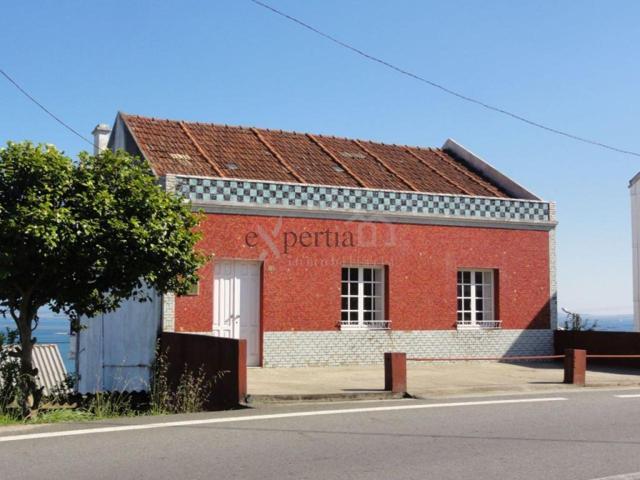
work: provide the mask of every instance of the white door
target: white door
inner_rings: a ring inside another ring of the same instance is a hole
[[[259,323],[260,309],[260,263],[247,261],[224,260],[215,262],[214,275],[214,310],[213,335],[222,337],[247,339],[247,366],[258,366],[260,362],[260,327]]]

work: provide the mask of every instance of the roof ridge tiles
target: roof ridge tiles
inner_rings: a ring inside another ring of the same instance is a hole
[[[242,125],[236,124],[232,125],[213,122],[205,122],[190,120],[180,120],[171,118],[159,117],[155,117],[133,114],[128,114],[124,112],[118,112],[128,116],[137,118],[164,122],[175,123],[183,122],[189,124],[197,124],[205,126],[219,127],[223,127],[231,129],[237,129],[250,130],[254,128],[258,130],[275,131],[286,134],[307,135],[308,132],[301,132],[293,130],[273,129],[265,127],[259,127],[248,125]],[[414,145],[390,143],[379,140],[349,137],[332,134],[310,133],[316,137],[337,139],[349,141],[358,140],[358,141],[378,144],[390,146],[407,147],[411,148],[441,150],[439,147],[426,147],[418,145]]]

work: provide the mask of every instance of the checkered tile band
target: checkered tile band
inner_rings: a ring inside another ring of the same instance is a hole
[[[397,213],[434,216],[470,218],[483,218],[508,221],[543,222],[550,222],[549,203],[523,200],[405,192],[381,191],[355,188],[289,184],[272,182],[217,179],[176,176],[176,192],[195,202],[237,205],[307,209],[334,209],[364,212]]]

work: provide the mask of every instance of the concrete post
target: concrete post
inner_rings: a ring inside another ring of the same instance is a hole
[[[406,366],[406,354],[397,352],[388,352],[384,354],[385,380],[385,390],[394,393],[406,393],[407,389]]]
[[[564,383],[585,386],[586,366],[586,350],[578,349],[565,349],[564,370]]]

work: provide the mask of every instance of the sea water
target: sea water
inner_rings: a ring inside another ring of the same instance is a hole
[[[56,314],[44,308],[40,313],[40,323],[32,335],[37,338],[37,343],[57,344],[68,372],[74,371],[74,363],[69,357],[70,350],[69,345],[70,340],[69,329],[69,319],[64,315]],[[596,321],[596,330],[603,331],[633,331],[633,314],[607,315],[601,315],[587,314],[583,317],[591,322]],[[4,331],[8,327],[13,329],[15,326],[11,318],[0,318],[0,330]],[[560,311],[559,318],[559,326],[563,325],[564,317]]]
[[[70,324],[67,316],[56,314],[48,310],[43,309],[40,313],[40,318],[39,323],[32,336],[36,338],[37,343],[44,344],[56,344],[58,347],[66,368],[69,373],[74,371],[74,363],[70,358]],[[0,331],[5,332],[7,328],[16,329],[14,321],[7,315],[6,319],[0,316]]]

